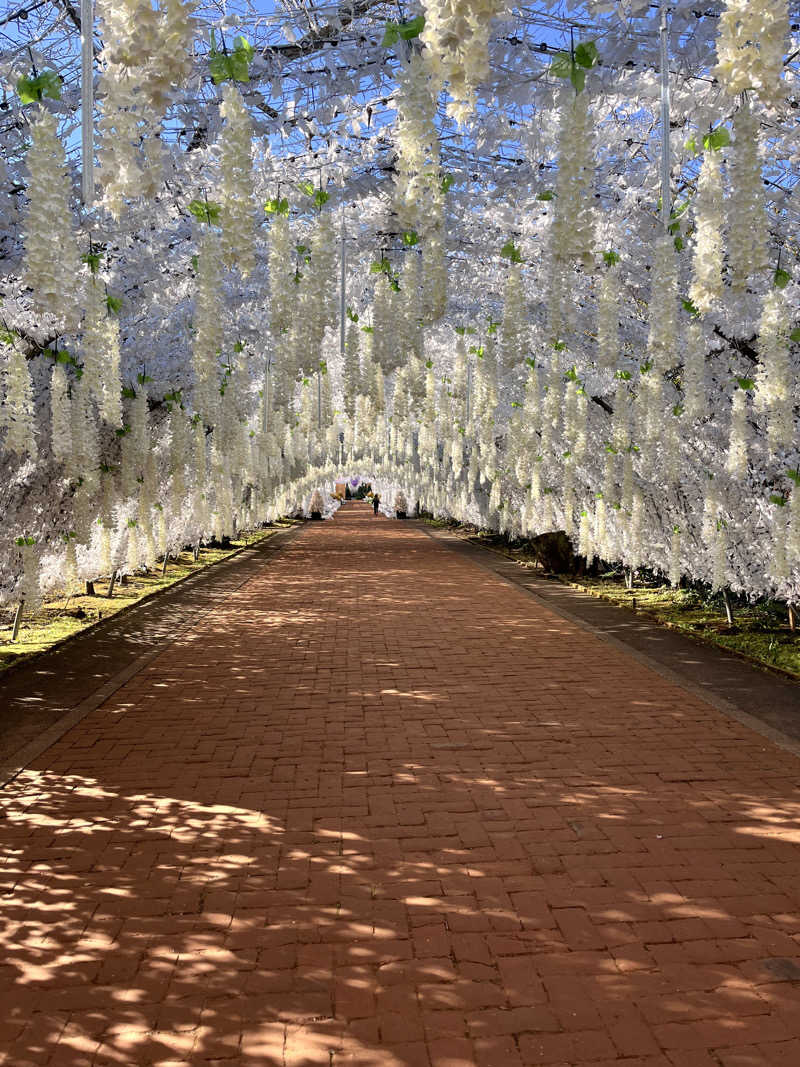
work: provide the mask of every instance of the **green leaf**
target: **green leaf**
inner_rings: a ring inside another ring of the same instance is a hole
[[[683,309],[693,316],[697,317],[701,314],[694,304],[689,298],[686,298],[681,301]]]
[[[676,402],[672,409],[673,416],[678,417],[682,416],[684,412],[684,407],[680,404]]]
[[[513,263],[517,264],[522,262],[522,257],[518,249],[513,242],[510,240],[501,247],[500,255],[508,259]]]
[[[554,351],[561,351],[565,350],[567,346],[565,341],[558,340],[553,341],[553,347]]]
[[[307,180],[299,183],[297,187],[299,191],[310,197],[314,196],[316,190],[312,181]]]
[[[800,328],[796,328],[792,330],[789,336],[790,341],[796,343],[800,343]]]
[[[676,251],[679,252],[684,248],[684,239],[680,236],[676,236],[674,240],[674,246]]]
[[[411,230],[409,231],[404,231],[402,235],[403,244],[407,247],[415,247],[419,242],[419,238],[416,231]]]
[[[532,357],[526,357],[524,363],[531,369],[535,369],[536,365],[535,359]]]
[[[346,310],[347,317],[351,322],[356,323],[359,321],[359,315],[355,312],[348,306]]]
[[[371,326],[362,326],[361,328],[362,332],[364,332],[368,334],[372,334],[374,332],[374,328]]]
[[[249,65],[255,53],[252,46],[242,35],[235,38],[233,50],[229,53],[219,52],[212,47],[209,59],[209,70],[215,85],[228,80],[249,83]]]
[[[694,135],[684,143],[684,149],[693,155],[697,155],[698,151],[696,136]]]
[[[1,342],[7,345],[14,345],[17,335],[12,331],[4,328],[0,330],[0,342]]]
[[[419,36],[425,24],[425,19],[423,15],[419,15],[413,19],[399,23],[391,20],[386,23],[384,36],[381,43],[383,47],[389,47],[401,39],[407,41]]]
[[[783,289],[786,287],[791,279],[791,274],[782,268],[777,268],[773,277],[773,284],[775,288]]]
[[[131,399],[135,399],[136,395],[135,389],[133,387],[125,386],[122,390],[122,394],[123,398]]]
[[[740,389],[747,391],[753,389],[755,384],[754,380],[749,378],[741,377],[736,379],[737,382]]]
[[[548,190],[546,190],[536,195],[538,196],[535,198],[539,201],[552,201],[555,197],[555,192]]]
[[[420,14],[414,18],[404,22],[399,25],[399,33],[401,38],[405,40],[410,40],[420,35],[425,25],[425,17]]]
[[[781,494],[771,494],[769,498],[770,503],[774,504],[781,507],[785,506],[787,502],[787,497]]]
[[[445,174],[440,183],[440,190],[442,194],[446,194],[455,182],[455,176],[451,174]]]
[[[610,250],[602,253],[602,256],[605,263],[610,266],[620,262],[621,257],[616,251]]]
[[[17,83],[17,92],[23,105],[39,102],[44,98],[57,100],[61,98],[62,79],[55,71],[46,70],[34,77],[21,77]]]
[[[103,257],[100,253],[88,253],[82,257],[82,261],[88,265],[92,274],[96,274],[98,270]]]
[[[400,38],[398,22],[389,20],[386,25],[384,36],[381,43],[382,47],[389,47],[397,42]]]
[[[585,81],[586,75],[584,69],[576,65],[573,65],[570,74],[570,80],[577,94],[578,93],[582,92],[585,86]]]
[[[800,486],[800,468],[792,470],[792,469],[786,471],[787,476],[796,484],[794,485]]]
[[[122,298],[116,297],[110,294],[107,294],[106,299],[106,303],[108,311],[115,314],[119,313],[123,305],[123,301]]]
[[[580,380],[577,372],[575,367],[573,366],[565,373],[564,377],[565,381],[577,382]]]
[[[300,255],[302,255],[309,252],[310,250],[308,247],[302,244],[296,244],[296,252]]]
[[[316,207],[321,208],[330,198],[328,193],[322,189],[318,189],[314,194],[314,203]]]
[[[571,75],[573,64],[570,52],[558,52],[554,55],[549,67],[549,72],[553,77],[564,78],[569,78]]]
[[[640,368],[640,373],[643,374],[647,373],[651,370],[653,366],[653,362],[650,360],[645,360],[642,364]]]
[[[190,202],[188,206],[188,210],[198,221],[209,225],[218,221],[221,213],[221,205],[217,203],[204,200],[195,199]]]
[[[245,344],[242,340],[238,340],[234,345],[234,352],[239,353],[243,352],[245,348]]]
[[[586,41],[577,45],[575,49],[574,59],[576,64],[585,69],[590,69],[597,63],[599,56],[595,41]]]
[[[429,358],[429,359],[425,361],[425,366],[427,369],[431,369],[433,367],[433,363],[432,359]]]
[[[730,132],[726,127],[720,126],[715,130],[704,136],[702,141],[704,149],[712,151],[717,151],[731,144]]]
[[[289,202],[287,198],[281,198],[277,197],[269,200],[264,204],[264,210],[267,215],[277,215],[288,216],[289,210]]]
[[[36,540],[32,537],[28,536],[24,536],[16,538],[15,542],[19,547],[26,546],[32,546],[36,544]]]
[[[631,372],[623,370],[617,370],[614,376],[615,378],[620,380],[627,381],[631,380],[632,376]]]
[[[199,265],[199,258],[197,254],[193,254],[191,260],[192,268],[197,272]]]

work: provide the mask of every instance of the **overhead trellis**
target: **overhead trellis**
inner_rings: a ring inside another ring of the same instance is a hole
[[[494,0],[428,0],[420,6],[362,0],[337,4],[186,4],[178,0],[82,0],[82,4],[33,0],[0,18],[0,186],[4,383],[1,462],[7,535],[0,549],[0,593],[9,600],[108,571],[148,565],[174,548],[262,521],[293,507],[319,485],[354,469],[374,472],[435,510],[527,536],[563,529],[581,554],[753,594],[800,600],[800,453],[798,449],[798,115],[800,111],[800,10],[774,0],[712,4],[543,3],[514,6]]]

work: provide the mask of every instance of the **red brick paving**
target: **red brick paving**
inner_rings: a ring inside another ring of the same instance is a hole
[[[277,558],[63,738],[4,791],[0,981],[0,1061],[9,1065],[245,1064],[290,1067],[565,1067],[737,1067],[800,1063],[800,948],[800,802],[797,760],[424,534],[353,505],[331,522],[312,524]]]

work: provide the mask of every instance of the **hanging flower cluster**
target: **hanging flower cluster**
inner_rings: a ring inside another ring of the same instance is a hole
[[[420,36],[427,47],[431,69],[438,85],[447,83],[450,100],[446,111],[461,124],[466,122],[476,106],[476,89],[489,75],[488,44],[492,19],[510,13],[510,7],[505,0],[424,0],[425,25]]]
[[[5,349],[6,366],[5,371],[3,414],[6,427],[5,447],[19,456],[36,461],[38,452],[33,394],[33,389],[25,355],[10,337],[8,342],[3,341],[1,347]]]
[[[728,266],[732,295],[738,299],[747,289],[749,284],[767,270],[768,228],[764,199],[760,145],[760,121],[745,99],[734,117],[734,129],[735,137],[730,168],[731,178],[728,218]]]
[[[221,175],[220,190],[223,263],[229,267],[237,266],[243,277],[249,276],[255,265],[255,237],[252,163],[253,149],[253,124],[238,89],[231,82],[224,84],[221,114],[225,121],[220,140],[220,161]]]
[[[594,227],[595,223],[592,194],[593,164],[591,126],[587,92],[576,93],[565,89],[559,115],[558,166],[550,241],[551,278],[549,292],[549,327],[552,338],[556,340],[564,329],[571,329],[574,321],[575,303],[569,276],[579,264],[590,270],[593,264]]]
[[[222,346],[223,332],[220,301],[221,287],[221,253],[219,235],[208,228],[201,239],[198,260],[194,324],[193,360],[194,380],[194,407],[207,423],[214,423],[219,397],[219,354]]]
[[[440,194],[440,165],[438,135],[434,123],[436,107],[428,65],[421,53],[414,53],[398,76],[397,117],[393,134],[393,143],[396,150],[394,208],[404,230],[425,234],[431,220],[431,211]]]
[[[728,94],[734,96],[747,90],[754,90],[765,105],[773,107],[778,105],[785,95],[782,77],[786,42],[789,35],[788,3],[784,0],[726,0],[726,5],[719,19],[719,33],[717,41],[717,65],[713,71]]]
[[[85,314],[82,339],[83,359],[83,383],[96,402],[101,417],[113,427],[122,427],[119,332],[116,316],[110,312],[105,292],[96,274],[89,274],[85,291]]]
[[[611,263],[603,273],[600,281],[597,308],[597,348],[596,361],[598,368],[605,370],[615,369],[619,354],[619,338],[620,288],[618,268]]]
[[[758,332],[758,349],[761,362],[756,382],[756,407],[767,415],[767,438],[770,451],[773,456],[789,445],[793,438],[793,412],[792,407],[794,392],[789,359],[789,327],[787,303],[782,289],[774,286],[766,296]]]
[[[41,109],[31,125],[31,144],[26,158],[30,176],[27,189],[29,201],[24,233],[25,255],[23,282],[33,290],[32,302],[35,310],[53,317],[62,329],[71,330],[77,325],[81,279],[80,261],[70,206],[71,184],[66,173],[65,153],[57,134],[57,119],[49,112]]]
[[[719,152],[710,148],[705,151],[698,180],[696,196],[694,200],[696,233],[694,243],[692,267],[692,280],[688,296],[699,313],[705,315],[721,302],[724,290],[723,275],[723,246],[724,206],[720,167]]]
[[[162,181],[163,147],[157,135],[160,123],[173,97],[175,89],[185,83],[191,73],[193,28],[191,16],[194,6],[193,0],[166,0],[157,8],[148,0],[99,0],[98,7],[104,44],[100,59],[102,72],[99,83],[100,115],[98,130],[100,141],[98,148],[99,176],[105,205],[117,219],[124,209],[125,200],[154,195]]]

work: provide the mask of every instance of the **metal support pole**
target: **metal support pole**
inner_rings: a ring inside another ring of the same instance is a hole
[[[16,609],[13,622],[13,626],[11,638],[11,642],[15,642],[17,639],[23,615],[25,602],[23,598],[19,602]]]
[[[82,168],[81,199],[85,208],[90,209],[94,201],[94,125],[93,112],[94,98],[93,81],[94,65],[93,42],[94,9],[93,0],[81,0],[80,5],[81,29],[81,121],[82,143]]]
[[[661,216],[665,229],[669,227],[671,211],[670,164],[670,105],[667,4],[666,0],[660,0],[660,52],[662,148],[661,153]]]
[[[341,216],[340,258],[340,354],[344,362],[345,350],[346,318],[346,257],[345,210],[343,204]]]

